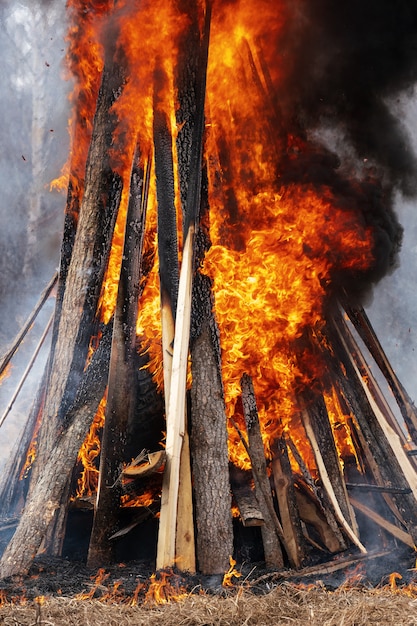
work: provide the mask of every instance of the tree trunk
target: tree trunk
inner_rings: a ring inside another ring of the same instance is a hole
[[[68,413],[68,427],[61,432],[42,467],[39,476],[28,500],[16,531],[0,561],[0,578],[18,574],[27,574],[33,559],[36,554],[59,507],[78,454],[103,395],[107,380],[111,332],[104,332],[101,342],[93,356],[73,407]]]
[[[228,570],[229,558],[233,553],[233,539],[228,459],[226,417],[220,368],[217,331],[212,314],[209,278],[197,274],[196,285],[199,300],[205,308],[205,314],[202,318],[199,336],[195,339],[192,348],[191,429],[191,444],[196,512],[197,548],[198,569],[204,574],[221,574]]]

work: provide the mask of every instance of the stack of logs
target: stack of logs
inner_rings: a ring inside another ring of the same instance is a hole
[[[313,452],[319,478],[311,476],[294,436],[286,432],[273,444],[271,460],[266,460],[251,377],[242,371],[241,394],[245,425],[233,424],[247,450],[252,470],[247,472],[229,465],[218,331],[214,315],[210,280],[197,269],[209,244],[207,182],[203,155],[205,82],[210,24],[209,2],[201,35],[196,14],[189,8],[189,26],[180,46],[178,75],[177,146],[183,219],[183,256],[179,274],[174,179],[169,121],[159,104],[158,92],[165,79],[161,67],[155,71],[154,108],[154,153],[158,206],[158,235],[166,427],[166,450],[135,458],[142,448],[151,448],[163,428],[158,411],[153,428],[137,421],[137,403],[142,389],[138,377],[138,343],[136,323],[141,292],[151,261],[143,243],[152,157],[138,145],[133,159],[124,248],[115,314],[107,326],[97,320],[98,302],[105,274],[122,187],[120,176],[112,169],[109,155],[116,118],[110,109],[122,91],[126,76],[121,50],[107,50],[87,165],[82,202],[69,189],[50,358],[25,432],[1,486],[2,516],[20,515],[19,524],[0,562],[0,577],[26,572],[41,546],[51,554],[61,554],[76,458],[107,387],[106,419],[101,445],[100,478],[88,555],[90,566],[101,566],[113,561],[118,538],[127,532],[120,519],[120,499],[127,489],[136,489],[153,472],[162,477],[161,507],[153,506],[146,512],[160,515],[156,568],[175,566],[185,570],[217,575],[226,571],[233,551],[232,496],[244,527],[260,527],[265,563],[269,568],[299,568],[307,563],[313,550],[332,555],[352,547],[365,555],[356,518],[358,512],[382,529],[386,542],[388,535],[412,548],[417,542],[417,475],[413,455],[407,452],[410,439],[417,447],[417,417],[413,406],[391,368],[363,310],[343,302],[330,312],[325,328],[304,338],[327,362],[327,368],[314,390],[301,392],[297,400],[300,426]],[[330,390],[348,421],[357,456],[346,460],[342,468],[323,394]],[[405,427],[400,427],[358,345],[359,337],[384,375],[400,407]],[[37,455],[28,480],[19,480],[33,436],[37,437]],[[192,383],[189,395],[185,387],[190,344]],[[91,337],[100,337],[91,359],[87,361]],[[372,494],[364,505],[360,494]]]

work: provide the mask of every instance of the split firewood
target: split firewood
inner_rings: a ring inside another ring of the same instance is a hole
[[[409,445],[404,430],[400,425],[380,388],[378,383],[361,350],[353,334],[352,330],[342,315],[338,315],[338,328],[342,335],[347,347],[355,362],[357,368],[363,380],[365,380],[368,388],[380,410],[384,415],[390,426],[397,434],[400,438],[404,447]],[[409,430],[410,425],[406,426]]]
[[[133,478],[145,478],[154,473],[159,472],[165,463],[166,455],[164,450],[160,450],[146,455],[146,459],[139,463],[135,462],[132,463],[123,468],[122,473],[122,477]]]
[[[285,438],[283,437],[275,441],[272,447],[273,456],[272,465],[272,471],[277,502],[282,526],[287,548],[291,553],[291,559],[299,568],[304,557],[301,523],[295,495],[293,475],[289,459]]]
[[[338,329],[337,321],[327,327],[327,332],[334,352],[334,356],[327,354],[330,366],[351,414],[359,435],[363,438],[364,444],[368,449],[381,480],[381,485],[412,489],[412,494],[389,494],[400,514],[413,541],[417,542],[417,483],[417,475],[397,435],[390,426],[374,401],[356,366]]]
[[[291,550],[287,548],[283,530],[275,512],[269,480],[267,473],[265,455],[260,428],[252,379],[246,373],[241,377],[242,401],[247,431],[249,444],[247,448],[249,453],[258,501],[265,519],[265,525],[261,528],[265,557],[266,567],[282,568],[284,562],[280,542],[284,545],[292,567],[296,567],[292,557]]]
[[[346,544],[340,542],[339,537],[335,533],[325,517],[317,500],[312,498],[310,492],[296,488],[295,493],[297,506],[301,520],[306,524],[311,525],[315,530],[319,536],[322,543],[330,553],[336,553],[346,549]]]
[[[353,497],[350,497],[350,501],[355,508],[360,511],[386,531],[403,543],[414,549],[416,548],[414,542],[409,534],[387,520],[367,506]]]
[[[347,547],[345,540],[340,530],[326,493],[323,489],[319,489],[314,480],[310,472],[300,454],[293,440],[288,435],[287,440],[288,446],[299,467],[309,493],[311,492],[315,499],[315,503],[337,540],[341,549],[346,549]],[[299,479],[296,483],[300,484]]]
[[[250,484],[253,479],[252,472],[245,471],[230,463],[230,468],[229,472],[230,478],[230,482],[233,496],[239,511],[242,522],[245,527],[259,526],[263,526],[265,522],[254,492]]]

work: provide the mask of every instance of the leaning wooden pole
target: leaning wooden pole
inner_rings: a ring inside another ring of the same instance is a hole
[[[407,392],[392,367],[381,345],[369,319],[364,309],[359,305],[354,307],[346,305],[345,310],[360,336],[364,342],[385,378],[397,402],[403,417],[410,436],[415,444],[417,444],[417,410]]]
[[[184,229],[184,243],[178,295],[173,352],[171,384],[166,420],[167,424],[166,450],[167,458],[163,481],[156,567],[160,569],[173,566],[175,562],[176,529],[181,452],[183,435],[185,430],[186,392],[186,384],[191,316],[194,248],[194,242],[200,205],[202,156],[203,146],[205,90],[211,15],[211,3],[207,2],[205,25],[201,48],[199,86],[197,100],[197,114],[193,134],[192,155],[190,168]]]
[[[329,323],[326,331],[334,351],[334,356],[327,354],[333,375],[353,416],[357,427],[362,433],[375,461],[385,486],[411,490],[411,493],[397,495],[392,493],[392,499],[402,517],[410,535],[417,545],[417,475],[406,454],[397,435],[389,425],[373,399],[361,377],[352,356],[350,355],[343,337],[342,325],[338,323],[338,317],[336,314],[333,323]]]
[[[30,315],[8,349],[5,354],[0,357],[0,380],[3,373],[21,344],[23,340],[29,331],[37,316],[49,297],[57,282],[58,274],[56,271],[43,291],[39,299]]]
[[[163,360],[164,382],[165,412],[168,413],[172,373],[172,363],[176,312],[179,282],[179,268],[173,154],[173,142],[169,120],[161,104],[160,92],[166,86],[167,76],[159,65],[154,72],[154,119],[153,126],[155,157],[155,166],[158,208],[158,246]],[[176,538],[177,567],[184,571],[195,572],[195,563],[194,522],[193,516],[191,471],[188,429],[185,421],[183,444],[181,453]]]
[[[127,211],[123,252],[114,322],[104,430],[101,443],[100,464],[100,476],[87,563],[89,567],[99,567],[113,560],[116,543],[109,539],[114,533],[120,530],[119,521],[120,497],[122,493],[120,479],[123,467],[123,461],[128,462],[123,450],[128,439],[129,422],[134,419],[136,390],[135,384],[136,324],[138,309],[140,280],[142,275],[141,264],[147,201],[142,195],[145,176],[140,160],[139,150],[136,151],[132,169],[129,202]]]
[[[78,441],[78,433],[84,433],[84,414],[72,411],[78,389],[83,377],[90,340],[98,328],[97,309],[99,296],[111,246],[112,236],[121,195],[122,184],[120,176],[111,167],[109,153],[116,119],[110,109],[121,93],[124,82],[124,72],[121,65],[117,64],[113,59],[104,67],[86,169],[85,187],[71,259],[68,271],[56,344],[52,361],[39,438],[38,454],[33,470],[28,500],[15,534],[0,563],[0,576],[16,573],[26,566],[35,555],[58,506],[79,450],[74,450],[72,444],[67,447],[74,455],[65,454],[65,469],[56,457],[57,449],[70,432],[76,433],[73,440]],[[41,480],[45,475],[44,467],[50,463],[51,458],[55,458],[65,475],[65,480]],[[28,529],[34,522],[35,515],[38,532],[28,537]]]
[[[31,492],[17,528],[0,561],[0,578],[27,573],[54,518],[59,507],[78,454],[103,395],[107,381],[111,334],[111,324],[104,332],[99,346],[94,354],[80,386],[74,403],[67,415],[67,425],[55,440],[55,444],[41,469],[38,479]]]
[[[274,508],[271,489],[268,476],[264,448],[261,433],[254,389],[251,377],[247,374],[243,374],[241,381],[243,411],[249,440],[248,450],[250,457],[255,486],[256,495],[265,519],[265,525],[261,527],[265,561],[267,568],[275,568],[282,569],[284,561],[280,541],[285,547],[291,564],[294,568],[296,564],[292,559],[292,551],[287,548],[283,530]]]

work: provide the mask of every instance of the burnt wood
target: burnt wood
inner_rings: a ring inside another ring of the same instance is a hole
[[[287,548],[283,531],[274,509],[271,489],[267,472],[264,448],[261,434],[255,395],[252,380],[248,374],[242,374],[241,383],[243,409],[249,443],[248,448],[258,501],[265,519],[265,524],[261,529],[264,549],[265,563],[268,568],[282,568],[284,564],[280,541],[283,543],[292,566],[295,566],[291,551]]]
[[[43,464],[36,482],[26,502],[25,508],[15,532],[4,553],[0,562],[0,579],[18,573],[23,574],[27,573],[54,518],[62,503],[62,498],[76,462],[78,454],[103,395],[107,382],[111,335],[110,328],[104,331],[100,343],[88,367],[74,403],[68,412],[67,425],[56,439],[55,444],[48,457]]]
[[[286,542],[286,548],[291,552],[291,560],[298,569],[305,558],[305,552],[299,511],[296,500],[296,496],[294,486],[294,478],[290,463],[285,436],[283,436],[273,442],[271,449],[273,454],[272,465],[272,472],[276,497],[282,526]]]
[[[90,567],[98,567],[113,560],[115,544],[108,538],[119,530],[119,512],[122,487],[120,479],[123,462],[128,460],[127,447],[134,427],[136,390],[135,383],[137,379],[135,373],[136,357],[136,325],[139,297],[139,287],[142,273],[141,264],[146,212],[146,200],[143,201],[144,170],[137,149],[132,169],[129,202],[127,211],[124,242],[113,331],[105,420],[101,444],[100,465],[100,478],[87,562]],[[141,447],[141,443],[137,441],[137,447]]]
[[[357,376],[350,357],[347,353],[336,329],[337,315],[335,321],[327,325],[327,334],[333,348],[335,356],[327,354],[330,370],[337,381],[350,411],[371,453],[384,486],[404,489],[408,489],[409,485],[384,433],[369,403],[361,383],[357,380]],[[413,494],[390,494],[407,528],[408,532],[416,544],[417,541],[417,503]]]
[[[410,436],[414,443],[417,444],[417,411],[411,399],[398,378],[391,365],[381,345],[369,319],[363,307],[345,305],[344,307],[351,321],[355,327],[387,381],[400,409]]]

